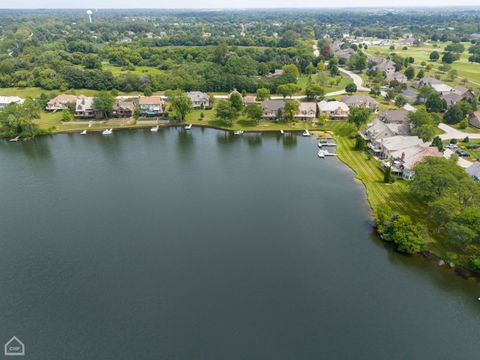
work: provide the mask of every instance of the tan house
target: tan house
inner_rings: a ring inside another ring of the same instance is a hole
[[[475,111],[474,113],[470,115],[469,119],[469,123],[472,127],[479,128],[480,130],[480,111]]]
[[[91,97],[79,97],[76,101],[75,112],[75,116],[76,118],[85,119],[90,119],[95,117],[98,113],[98,111],[94,109],[93,102],[93,98]]]
[[[80,96],[68,94],[62,94],[57,96],[49,101],[48,102],[45,109],[48,111],[59,111],[68,109],[69,104],[76,104],[77,100],[78,99],[83,97],[84,96]]]
[[[285,102],[284,100],[266,100],[261,103],[261,104],[263,111],[262,119],[268,119],[272,120],[276,119],[279,115],[283,114],[284,110]]]
[[[113,107],[112,113],[112,117],[121,118],[127,118],[132,117],[135,106],[133,99],[116,99],[114,104]]]
[[[367,95],[359,94],[354,94],[356,95],[352,95],[342,96],[341,101],[348,105],[350,107],[367,107],[373,112],[377,112],[378,110],[378,103],[371,97]]]
[[[160,116],[164,113],[163,104],[164,104],[163,99],[159,96],[141,96],[138,101],[138,105],[142,116],[151,117],[156,117]]]
[[[300,104],[299,102],[299,107],[298,111],[294,116],[295,119],[302,120],[309,120],[311,121],[315,119],[316,115],[317,106],[316,103],[308,102],[301,102]]]
[[[348,117],[349,108],[348,105],[343,102],[337,101],[326,101],[324,100],[318,103],[319,114],[326,114],[329,118],[333,120],[344,119]]]
[[[255,96],[248,95],[243,97],[243,103],[245,106],[252,105],[257,103],[256,96]]]

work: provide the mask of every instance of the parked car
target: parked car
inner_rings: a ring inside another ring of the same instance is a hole
[[[447,147],[446,148],[453,150],[457,149],[459,147],[455,144],[449,144],[445,146]]]
[[[458,156],[463,157],[468,157],[470,154],[467,152],[463,150],[457,150],[456,153]]]

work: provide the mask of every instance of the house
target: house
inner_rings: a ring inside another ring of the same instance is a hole
[[[421,79],[417,82],[413,84],[412,83],[412,87],[417,88],[419,88],[423,86],[428,86],[432,87],[432,85],[437,84],[441,84],[443,83],[439,80],[435,78],[431,77],[427,77]]]
[[[386,80],[389,82],[395,81],[399,83],[400,84],[406,84],[408,83],[408,79],[406,75],[400,72],[390,72],[386,74]]]
[[[263,113],[262,118],[267,119],[273,120],[277,118],[279,114],[283,113],[285,104],[285,100],[266,100],[261,103],[261,104],[263,111]]]
[[[442,83],[438,84],[430,84],[431,88],[438,92],[442,94],[452,92],[453,90],[453,88],[446,84]]]
[[[393,73],[396,71],[396,64],[392,60],[388,60],[384,59],[372,67],[373,70],[378,72],[382,72],[386,74]]]
[[[138,106],[140,110],[141,116],[154,117],[161,116],[163,113],[163,99],[159,96],[141,96],[138,101]]]
[[[274,78],[282,76],[284,72],[283,69],[275,69],[273,73],[269,73],[265,76],[269,78]]]
[[[25,100],[17,96],[0,96],[0,109],[1,109],[12,103],[18,104],[22,104],[24,101]]]
[[[308,102],[300,102],[298,111],[294,116],[295,119],[304,120],[311,120],[315,119],[316,115],[317,107],[316,103]]]
[[[480,34],[476,33],[474,33],[470,35],[470,39],[475,40],[479,40],[480,38]]]
[[[334,54],[340,61],[344,63],[350,60],[350,59],[355,53],[355,51],[351,48],[346,48],[344,49],[340,49],[334,52]]]
[[[370,150],[374,153],[374,155],[381,159],[391,159],[393,154],[398,151],[407,149],[414,146],[421,146],[425,148],[429,147],[429,144],[424,142],[416,136],[395,135],[397,136],[386,137],[373,141],[369,146]]]
[[[472,90],[466,87],[462,86],[456,86],[452,88],[450,92],[446,93],[442,93],[442,98],[446,101],[448,106],[451,106],[455,104],[460,101],[464,100],[471,101],[475,99],[475,95]]]
[[[472,113],[469,118],[469,123],[472,127],[479,128],[480,130],[480,111],[476,111]]]
[[[324,100],[318,103],[319,114],[326,114],[330,119],[335,120],[340,119],[344,119],[348,117],[349,108],[348,105],[343,102],[337,101],[328,101]]]
[[[257,103],[256,96],[250,95],[248,95],[243,97],[243,104],[246,106],[252,105]]]
[[[410,135],[410,128],[409,124],[405,123],[386,123],[381,120],[377,118],[366,126],[365,130],[358,134],[365,140],[373,143],[382,139],[395,136],[402,135]]]
[[[354,106],[362,107],[366,107],[370,108],[371,111],[376,112],[378,109],[378,103],[371,97],[367,95],[360,94],[357,94],[353,95],[347,95],[342,97],[341,100],[343,102],[349,107],[356,107]]]
[[[476,161],[476,162],[466,169],[467,172],[474,180],[479,181],[480,181],[480,161]]]
[[[75,112],[75,117],[77,118],[84,119],[88,119],[93,118],[99,113],[95,109],[93,105],[93,98],[91,97],[80,97],[76,99]]]
[[[389,110],[385,112],[379,114],[378,118],[383,122],[388,124],[389,123],[398,123],[400,124],[409,122],[408,114],[409,112],[405,110],[399,109],[397,110]]]
[[[187,97],[191,100],[193,109],[194,108],[205,108],[209,107],[210,103],[210,99],[208,94],[203,92],[197,91],[191,91],[186,93]]]
[[[81,96],[66,94],[62,94],[55,97],[49,101],[48,102],[45,109],[48,111],[57,111],[64,110],[68,109],[69,104],[76,104],[77,99],[81,98]]]
[[[135,105],[133,99],[127,99],[117,98],[114,103],[112,113],[112,117],[123,118],[127,118],[132,117],[135,107]]]
[[[405,180],[412,180],[414,177],[414,166],[428,157],[441,157],[444,155],[438,149],[437,147],[426,147],[422,145],[415,145],[410,147],[392,152],[388,161],[384,161],[381,166],[384,170],[387,167],[391,167],[391,171],[392,175],[401,177]]]

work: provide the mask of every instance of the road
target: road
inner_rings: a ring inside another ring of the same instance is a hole
[[[480,139],[480,133],[467,133],[460,130],[455,129],[448,125],[443,123],[438,124],[438,128],[444,131],[444,133],[440,135],[439,135],[442,140],[447,140],[454,139],[461,140],[467,137],[471,139]]]

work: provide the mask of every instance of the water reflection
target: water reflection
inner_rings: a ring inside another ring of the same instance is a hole
[[[296,146],[297,144],[297,136],[291,133],[287,133],[283,135],[283,144],[284,148],[292,148]]]
[[[247,143],[249,146],[250,147],[257,147],[261,145],[262,143],[262,135],[258,133],[254,134],[253,134],[246,136],[247,142]]]

